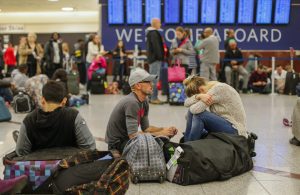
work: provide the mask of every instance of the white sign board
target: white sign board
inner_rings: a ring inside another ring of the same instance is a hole
[[[0,34],[9,33],[14,33],[25,32],[25,26],[22,24],[0,24]]]

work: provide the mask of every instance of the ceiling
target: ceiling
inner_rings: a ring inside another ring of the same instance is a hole
[[[51,2],[47,0],[0,0],[0,5],[1,13],[10,12],[52,12],[61,11],[62,6],[63,7],[73,7],[78,11],[97,11],[98,9],[98,0],[60,0],[57,2]]]

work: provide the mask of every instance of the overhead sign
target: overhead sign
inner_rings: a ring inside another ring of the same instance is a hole
[[[14,33],[25,32],[25,26],[22,24],[0,24],[0,32],[1,34],[10,33]]]

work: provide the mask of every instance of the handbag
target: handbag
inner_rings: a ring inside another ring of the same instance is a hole
[[[168,81],[171,82],[182,82],[185,78],[185,73],[186,75],[185,69],[183,66],[182,68],[178,59],[177,59],[174,66],[168,68]]]

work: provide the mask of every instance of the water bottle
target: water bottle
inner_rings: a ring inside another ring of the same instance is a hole
[[[77,99],[76,103],[76,107],[79,108],[80,107],[80,103]]]

